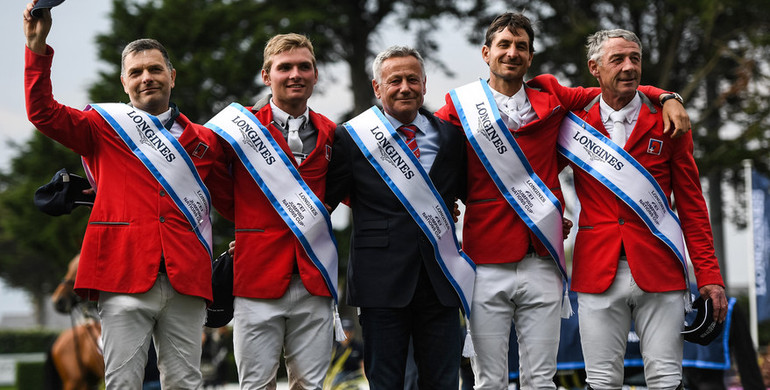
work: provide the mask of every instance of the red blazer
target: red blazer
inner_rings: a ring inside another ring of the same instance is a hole
[[[272,299],[282,297],[287,289],[296,263],[303,285],[312,295],[331,296],[320,272],[312,262],[299,241],[266,197],[235,154],[229,144],[222,140],[233,177],[234,199],[229,209],[223,211],[223,215],[235,222],[234,282],[233,291],[235,296],[251,298]],[[301,175],[312,191],[323,201],[325,193],[326,176],[336,124],[325,117],[311,110],[309,119],[318,131],[317,145],[298,168]],[[280,130],[272,124],[272,110],[269,104],[260,107],[249,107],[263,125],[267,127],[284,152],[291,156],[291,151]]]
[[[53,49],[49,47],[47,55],[38,55],[27,48],[25,56],[25,87],[28,118],[41,132],[81,155],[89,166],[97,184],[96,198],[85,234],[75,287],[80,295],[96,300],[98,291],[125,293],[140,293],[148,291],[156,280],[160,262],[163,256],[171,284],[177,292],[212,299],[211,282],[211,257],[191,229],[188,221],[157,181],[108,124],[95,110],[83,111],[60,104],[53,99],[50,75]],[[215,176],[224,174],[224,154],[215,134],[206,128],[192,123],[181,114],[176,121],[185,128],[179,140],[190,155],[202,179],[207,182]]]
[[[635,212],[605,187],[579,168],[573,167],[576,189],[581,207],[573,259],[572,280],[572,290],[586,293],[602,293],[611,285],[615,277],[622,244],[625,251],[634,280],[641,289],[648,292],[660,292],[687,289],[681,264],[671,250],[651,233]],[[643,97],[644,102],[637,123],[624,148],[629,153],[652,174],[670,201],[673,192],[687,247],[693,265],[699,288],[710,283],[724,286],[714,252],[712,236],[708,213],[701,189],[698,170],[692,155],[693,145],[691,132],[674,140],[662,133],[663,125],[660,113]],[[593,104],[575,113],[605,135],[608,135],[601,120],[599,104]],[[663,142],[659,152],[647,152],[652,139]]]
[[[549,254],[545,247],[505,200],[467,140],[468,162],[468,195],[463,224],[463,249],[476,264],[484,264],[518,262],[526,255],[531,244],[541,257]],[[558,177],[560,169],[556,145],[560,124],[567,111],[582,108],[601,92],[598,88],[570,88],[560,85],[555,77],[549,74],[542,74],[525,83],[527,96],[539,119],[511,132],[531,165],[534,171],[564,206],[564,201]],[[462,128],[449,94],[446,94],[446,104],[435,115]],[[643,87],[642,90],[657,98],[664,91],[653,87]]]

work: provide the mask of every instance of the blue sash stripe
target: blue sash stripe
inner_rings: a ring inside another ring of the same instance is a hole
[[[118,123],[109,113],[97,104],[91,104],[90,107],[94,108],[105,119],[139,159],[161,185],[172,199],[179,209],[185,216],[199,240],[207,250],[209,257],[213,259],[213,249],[203,236],[199,229],[199,223],[189,211],[172,187],[147,157]],[[157,127],[156,131],[158,131],[165,137],[167,142],[174,147],[177,153],[183,160],[195,178],[207,201],[209,210],[211,209],[211,203],[210,194],[203,182],[194,164],[186,151],[175,137],[168,132],[157,117],[153,115],[147,114]]]
[[[664,235],[646,215],[643,209],[622,190],[615,185],[612,181],[592,168],[586,161],[582,160],[561,145],[556,144],[558,151],[576,165],[588,173],[603,184],[635,211],[638,216],[642,219],[653,234],[667,245],[675,254],[684,268],[685,275],[688,275],[688,268],[685,256],[669,238]],[[582,128],[612,148],[618,153],[624,156],[633,167],[644,175],[664,202],[666,207],[666,212],[675,220],[677,224],[682,225],[676,215],[671,209],[668,203],[668,199],[653,176],[637,161],[624,150],[620,147],[572,112],[568,112],[566,119],[574,122]]]
[[[240,143],[219,127],[209,122],[204,125],[211,129],[229,143],[245,167],[272,205],[300,242],[311,260],[322,275],[329,291],[337,304],[338,300],[335,280],[337,275],[329,275],[323,264],[314,251],[304,234],[287,213],[258,172],[249,161],[240,145]],[[287,167],[296,181],[310,197],[312,201],[320,211],[326,223],[330,239],[336,248],[337,243],[333,233],[330,215],[321,201],[307,185],[296,168],[279,146],[269,131],[256,117],[253,113],[237,103],[232,102],[230,106],[237,109],[257,125],[263,137],[273,146],[281,160]]]
[[[443,273],[455,290],[461,301],[466,318],[470,318],[470,303],[466,298],[460,286],[449,271],[438,249],[438,243],[436,239],[422,220],[419,215],[411,204],[386,173],[353,128],[346,121],[343,125],[366,158],[407,210],[414,220],[418,224],[432,244],[435,257]],[[410,159],[421,176],[430,189],[433,195],[437,200],[448,220],[452,225],[454,232],[454,221],[446,205],[422,165],[414,154],[396,132],[388,120],[377,107],[373,106],[370,110],[374,112],[390,134],[392,138],[402,151],[402,155]],[[452,233],[453,242],[459,254],[475,271],[476,267],[472,261],[460,248],[456,235]]]
[[[568,275],[561,263],[562,259],[556,249],[526,212],[519,204],[496,173],[494,168],[484,153],[476,153],[491,178],[505,199],[546,248],[555,261],[565,281],[568,280]],[[497,125],[504,131],[499,131],[509,142],[528,174],[562,216],[562,208],[559,201],[536,174],[529,163],[521,148],[500,116],[498,109],[492,110]],[[465,113],[455,90],[451,90],[450,95],[467,138],[475,151],[480,151],[481,147],[472,133]],[[494,102],[494,98],[486,82],[480,82],[490,103]]]

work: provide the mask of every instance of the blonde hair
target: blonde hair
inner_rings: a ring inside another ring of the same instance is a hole
[[[313,47],[311,42],[306,36],[294,33],[290,33],[286,34],[280,34],[273,37],[266,43],[263,54],[263,70],[269,73],[273,62],[273,57],[278,54],[300,48],[307,48],[311,53],[313,67],[316,68],[316,60]]]

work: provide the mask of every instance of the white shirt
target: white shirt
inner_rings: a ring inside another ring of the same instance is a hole
[[[537,115],[527,97],[524,83],[522,86],[513,96],[508,96],[501,93],[490,87],[492,93],[501,115],[501,117],[509,129],[516,130],[525,125],[538,119]]]
[[[625,131],[625,142],[629,139],[632,131],[636,124],[642,104],[641,98],[637,92],[633,99],[624,107],[618,111],[621,115],[625,117],[624,123]],[[615,111],[615,110],[608,105],[603,98],[600,101],[600,109],[602,121],[608,133],[612,137],[613,125],[614,127],[613,121],[609,119],[610,114]]]
[[[183,134],[184,128],[175,120],[169,132],[177,139]],[[163,125],[171,118],[172,113],[172,109],[170,108],[165,112],[156,116]]]
[[[271,98],[270,104],[273,116],[273,120],[278,124],[279,124],[279,128],[283,130],[288,129],[288,120],[291,116],[273,103]],[[306,107],[305,112],[297,118],[305,117],[305,125],[309,117],[309,107]],[[286,134],[283,135],[286,136]]]

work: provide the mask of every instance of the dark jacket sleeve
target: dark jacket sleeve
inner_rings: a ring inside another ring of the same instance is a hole
[[[352,184],[352,170],[350,157],[352,140],[346,130],[342,125],[338,125],[335,131],[335,135],[332,150],[332,156],[329,164],[326,181],[326,188],[325,203],[333,209],[337,207],[339,203],[347,200],[349,195]]]

